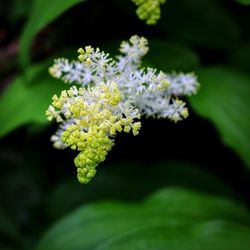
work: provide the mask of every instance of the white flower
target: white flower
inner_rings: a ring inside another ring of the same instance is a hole
[[[49,71],[53,77],[62,79],[64,82],[78,84],[79,88],[75,86],[66,91],[62,91],[59,97],[55,95],[52,97],[53,102],[45,113],[49,120],[55,119],[60,124],[57,132],[51,138],[56,148],[62,149],[69,147],[80,152],[75,159],[75,164],[77,167],[78,178],[81,183],[87,183],[96,173],[95,167],[105,159],[107,153],[112,147],[114,143],[114,138],[117,132],[128,132],[132,131],[133,135],[138,135],[141,124],[139,120],[142,115],[155,118],[167,118],[175,122],[182,120],[188,116],[188,111],[184,102],[178,98],[181,96],[195,94],[199,86],[196,76],[193,74],[176,73],[170,74],[165,73],[152,68],[144,68],[140,67],[142,58],[148,51],[148,42],[144,37],[132,36],[128,42],[122,42],[120,49],[122,54],[113,59],[107,54],[97,49],[87,46],[78,50],[79,53],[78,60],[70,62],[68,59],[57,59]]]
[[[68,83],[78,84],[82,87],[90,86],[96,86],[102,82],[115,81],[118,85],[120,90],[123,94],[125,99],[129,99],[142,113],[148,117],[169,118],[175,121],[182,120],[183,116],[181,114],[180,109],[186,110],[184,101],[177,110],[174,98],[182,96],[195,94],[199,86],[196,76],[192,73],[186,74],[182,73],[178,74],[177,73],[169,74],[162,72],[157,72],[157,70],[152,68],[141,68],[141,59],[148,51],[148,42],[144,37],[132,36],[128,42],[125,41],[121,43],[120,51],[122,55],[117,56],[115,60],[109,57],[109,54],[102,53],[99,48],[95,49],[90,46],[86,46],[85,49],[80,48],[78,51],[80,53],[79,57],[79,61],[74,61],[70,62],[66,59],[59,59],[55,60],[55,64],[50,68],[50,72],[54,77],[59,78]]]
[[[187,95],[191,95],[196,93],[199,86],[196,75],[195,75],[192,73],[186,74],[182,73],[178,74],[174,73],[170,75],[168,75],[171,85],[167,90],[167,94],[170,95],[180,96]]]

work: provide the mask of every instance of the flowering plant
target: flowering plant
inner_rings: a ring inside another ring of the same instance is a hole
[[[136,11],[136,12],[138,16],[141,20],[145,20],[148,25],[155,25],[160,17],[161,13],[160,5],[165,3],[167,1],[165,0],[132,0],[138,7]]]
[[[69,59],[56,59],[54,64],[49,70],[53,77],[62,79],[66,83],[78,84],[79,88],[73,86],[68,90],[62,91],[60,96],[54,95],[52,99],[53,103],[49,107],[46,113],[48,120],[54,119],[60,124],[58,130],[51,138],[56,148],[62,149],[69,147],[80,152],[75,159],[75,164],[77,168],[77,174],[79,182],[84,183],[88,183],[96,173],[96,168],[99,163],[103,161],[114,144],[114,139],[117,132],[131,132],[137,135],[141,126],[140,117],[143,116],[157,118],[167,118],[175,122],[182,120],[188,116],[188,110],[184,101],[180,100],[178,96],[191,95],[196,93],[199,85],[196,77],[193,73],[185,74],[168,74],[149,67],[145,68],[141,67],[141,59],[148,51],[148,42],[144,37],[132,36],[128,42],[122,42],[120,48],[122,54],[113,59],[107,54],[98,49],[94,49],[90,46],[78,50],[79,55],[77,61],[69,62]]]
[[[174,250],[179,249],[198,250],[250,250],[250,213],[249,208],[250,192],[250,114],[248,108],[250,104],[250,31],[248,25],[250,18],[250,0],[105,0],[11,0],[0,2],[1,21],[0,26],[0,123],[0,250],[33,250]],[[113,50],[115,43],[132,34],[144,35],[150,41],[150,52],[147,39],[136,35],[121,44],[118,52],[110,55],[96,46]],[[74,60],[60,57],[72,54],[80,44],[84,45],[75,54]],[[54,146],[60,150],[54,150],[50,144],[50,137]],[[101,173],[96,174],[101,164]]]

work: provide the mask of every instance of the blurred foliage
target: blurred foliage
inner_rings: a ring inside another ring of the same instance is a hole
[[[245,44],[240,44],[229,56],[228,63],[231,67],[236,69],[239,71],[243,71],[248,74],[249,74],[250,70],[249,60],[250,56],[250,44],[248,43],[243,43]]]
[[[250,249],[249,235],[250,217],[244,206],[249,204],[250,192],[249,156],[250,126],[249,99],[250,89],[250,34],[249,30],[250,14],[249,0],[168,0],[162,8],[161,18],[155,26],[148,26],[136,17],[136,8],[131,0],[90,0],[86,1],[76,0],[11,0],[0,2],[0,76],[1,80],[0,115],[1,128],[0,133],[0,249],[100,249],[185,249],[187,245],[192,249],[223,249],[227,250]],[[150,50],[144,61],[145,65],[156,67],[165,71],[195,71],[202,86],[198,95],[189,99],[190,117],[182,123],[174,124],[165,121],[145,120],[140,136],[133,138],[127,135],[117,137],[117,145],[90,185],[82,186],[75,179],[75,169],[72,163],[72,153],[68,151],[61,152],[52,148],[49,139],[55,128],[47,126],[44,113],[53,95],[66,86],[48,75],[48,67],[56,56],[75,55],[78,47],[91,44],[111,53],[116,50],[121,41],[135,34],[142,35],[148,38]],[[157,193],[146,199],[153,192]]]
[[[10,2],[10,9],[13,11],[10,11],[9,16],[9,21],[14,25],[20,20],[24,18],[24,17],[28,17],[30,11],[30,7],[32,2],[32,0],[15,0],[11,1]]]
[[[223,50],[230,50],[238,42],[240,34],[238,25],[235,19],[233,18],[231,13],[217,0],[192,0],[188,1],[180,0],[170,1],[166,4],[166,14],[162,13],[162,18],[159,22],[159,27],[189,42],[209,48]]]
[[[1,126],[0,137],[18,127],[31,122],[36,123],[46,123],[47,121],[44,114],[46,109],[50,103],[51,97],[51,93],[57,93],[63,88],[62,84],[54,79],[46,72],[48,68],[51,63],[50,59],[49,62],[44,62],[38,65],[29,68],[28,75],[23,75],[18,77],[10,86],[5,92],[3,97],[0,100],[0,104],[2,107],[6,107],[0,114],[0,120],[4,120],[6,122]],[[24,82],[27,76],[32,84],[29,88]],[[13,95],[15,98],[12,99]],[[16,113],[16,115],[12,114]]]
[[[59,0],[55,1],[45,0],[34,0],[33,5],[30,12],[30,16],[28,21],[23,31],[20,41],[21,50],[20,51],[20,59],[23,66],[27,65],[29,61],[29,53],[30,47],[32,40],[37,33],[49,23],[68,9],[74,5],[85,0]]]
[[[94,185],[87,185],[83,187],[79,185],[73,180],[61,182],[50,194],[46,203],[46,208],[49,218],[56,219],[65,214],[81,203],[103,199],[136,200],[141,199],[151,192],[159,188],[169,185],[169,186],[176,185],[183,187],[187,187],[191,189],[201,190],[208,193],[215,193],[231,197],[237,197],[234,191],[220,179],[207,171],[202,170],[195,166],[180,162],[163,162],[154,164],[150,167],[136,164],[126,163],[121,163],[116,165],[104,166],[102,175],[97,175]],[[64,203],[65,196],[68,197],[68,202]],[[203,182],[199,182],[201,178],[203,178]],[[125,184],[129,182],[129,186]],[[152,174],[152,168],[154,169]],[[131,177],[131,171],[133,174]]]
[[[248,0],[235,0],[242,4],[249,5],[250,3],[250,1]]]
[[[194,98],[190,98],[190,101],[194,110],[196,111],[202,116],[211,120],[219,131],[225,144],[233,148],[243,159],[248,167],[250,167],[250,157],[249,153],[250,143],[250,115],[248,110],[248,106],[250,93],[250,80],[249,76],[227,68],[219,67],[209,68],[198,71],[199,80],[202,84],[202,87],[199,93]]]
[[[250,246],[250,241],[249,237],[250,229],[249,225],[250,221],[250,215],[245,208],[237,204],[218,197],[212,197],[185,190],[172,188],[163,190],[155,194],[142,203],[136,204],[124,204],[109,202],[85,206],[78,209],[56,224],[44,237],[38,245],[37,250],[45,250],[96,249],[173,249],[185,249],[187,245],[189,249],[238,249],[247,250]]]
[[[169,72],[176,71],[182,71],[186,72],[193,71],[198,67],[199,63],[199,58],[197,54],[193,50],[187,46],[176,42],[166,42],[159,40],[155,40],[151,39],[149,42],[150,51],[145,57],[144,61],[148,63],[149,65],[161,70]]]

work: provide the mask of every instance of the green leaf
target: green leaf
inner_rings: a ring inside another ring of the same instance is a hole
[[[250,4],[250,0],[235,0],[238,2],[244,5],[249,5]]]
[[[211,249],[216,250],[248,250],[250,247],[250,216],[246,209],[240,205],[222,198],[218,198],[182,189],[173,188],[163,190],[157,193],[142,203],[136,204],[124,204],[112,202],[98,203],[92,205],[84,206],[75,211],[60,221],[46,233],[36,248],[38,250],[72,250],[79,249],[84,250],[105,249],[109,250],[122,249],[147,250],[158,249],[162,250],[167,249],[187,249],[194,250],[198,249],[203,250]]]
[[[28,77],[33,84],[29,85],[25,84],[27,78],[23,76],[18,77],[5,91],[2,95],[0,99],[0,104],[2,108],[0,115],[1,128],[0,133],[0,137],[2,137],[13,130],[23,125],[30,123],[39,123],[43,124],[47,123],[45,115],[45,112],[49,105],[51,101],[51,97],[66,86],[60,81],[54,79],[49,75],[48,70],[49,65],[53,63],[50,61],[31,67],[28,71]]]
[[[52,1],[48,0],[35,0],[32,7],[30,17],[23,31],[21,38],[20,44],[21,48],[20,55],[20,59],[23,66],[27,66],[29,62],[29,50],[33,39],[37,33],[52,21],[65,12],[66,10],[80,2],[85,0],[56,0]]]
[[[204,191],[204,192],[213,193],[230,196],[236,196],[232,190],[223,182],[211,173],[193,165],[182,162],[159,162],[149,166],[128,163],[100,166],[100,171],[91,185],[82,186],[74,179],[67,180],[58,185],[49,195],[45,205],[46,207],[47,216],[51,219],[55,220],[61,217],[76,207],[82,204],[90,201],[104,199],[135,200],[142,199],[151,192],[163,187],[167,185],[170,186],[176,185]]]
[[[14,241],[20,241],[20,233],[17,226],[11,217],[0,207],[0,232],[1,234],[0,239],[1,241],[1,236],[4,236],[10,238]]]
[[[250,144],[250,114],[249,110],[250,102],[250,79],[249,75],[246,75],[233,70],[221,67],[214,67],[212,68],[205,69],[198,71],[198,77],[201,84],[201,88],[197,95],[190,98],[190,102],[194,110],[201,116],[210,120],[215,125],[219,132],[224,143],[236,151],[249,168],[250,166],[250,156],[249,152]]]
[[[166,42],[159,40],[149,39],[149,51],[144,60],[148,62],[158,69],[166,71],[193,71],[197,67],[199,63],[199,59],[197,54],[188,47],[178,43],[174,42]]]
[[[246,44],[242,44],[236,48],[230,53],[228,63],[229,61],[230,66],[232,66],[237,69],[246,73],[249,73],[250,71],[250,43],[244,43]]]
[[[204,46],[208,48],[223,50],[230,50],[236,44],[239,39],[239,28],[232,15],[219,1],[215,0],[175,0],[173,1],[168,1],[163,8],[161,18],[158,25],[162,29],[175,35],[183,40],[184,39],[198,45]]]
[[[11,10],[9,14],[8,19],[12,24],[13,25],[17,25],[17,22],[21,20],[27,16],[30,11],[30,6],[32,2],[32,0],[13,0],[11,1],[10,2],[10,7],[9,7]]]

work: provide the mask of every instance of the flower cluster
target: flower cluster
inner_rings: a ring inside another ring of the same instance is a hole
[[[79,88],[72,86],[68,91],[62,91],[60,96],[54,95],[52,99],[52,103],[46,112],[48,120],[54,119],[60,124],[58,130],[51,138],[56,148],[62,149],[69,147],[80,152],[75,159],[78,179],[82,183],[88,183],[95,174],[97,165],[104,160],[107,154],[111,149],[114,144],[114,139],[117,132],[131,132],[135,135],[137,135],[141,126],[140,120],[141,114],[147,117],[166,118],[176,122],[188,116],[188,111],[183,101],[179,100],[179,96],[190,95],[196,93],[198,86],[197,80],[195,74],[169,74],[150,68],[140,68],[141,59],[148,51],[147,41],[144,37],[132,36],[128,42],[122,42],[120,49],[121,54],[114,59],[107,54],[97,49],[87,46],[78,50],[79,55],[78,60],[70,62],[68,59],[57,59],[49,71],[53,77],[62,79],[66,83],[70,83],[80,85]]]
[[[156,23],[160,17],[161,13],[160,5],[165,3],[167,1],[165,0],[132,0],[138,7],[138,8],[136,12],[139,17],[141,20],[145,20],[148,25],[152,25],[156,24]]]
[[[129,103],[120,104],[122,96],[117,84],[114,82],[106,82],[86,89],[80,88],[78,89],[74,86],[67,91],[62,91],[60,96],[53,96],[53,102],[46,113],[49,120],[55,119],[63,124],[57,132],[52,138],[55,147],[60,148],[70,147],[74,150],[81,151],[75,159],[75,165],[77,166],[78,178],[81,183],[87,183],[96,173],[95,167],[105,159],[108,151],[110,151],[114,143],[112,139],[117,133],[122,131],[127,132],[132,131],[135,136],[137,134],[141,123],[134,120],[141,118],[139,112]]]

